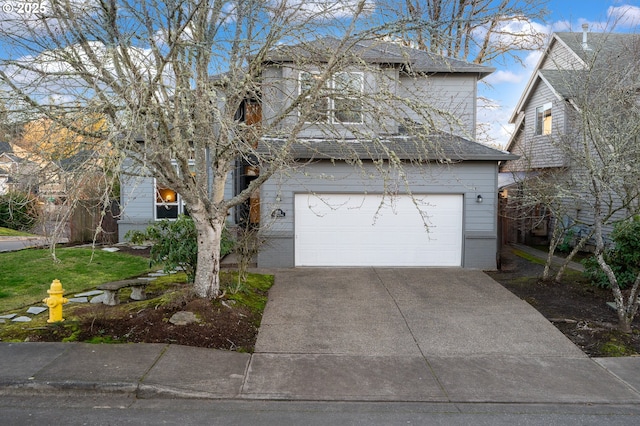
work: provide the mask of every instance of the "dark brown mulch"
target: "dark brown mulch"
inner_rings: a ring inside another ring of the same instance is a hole
[[[533,306],[588,355],[593,357],[640,354],[640,319],[636,318],[633,324],[633,334],[620,333],[617,329],[617,314],[605,303],[613,300],[610,289],[601,289],[590,284],[579,274],[568,274],[562,283],[544,282],[539,279],[543,272],[543,267],[513,254],[510,249],[506,249],[503,254],[501,271],[487,273],[493,278],[519,297]]]
[[[56,325],[32,330],[33,334],[27,338],[31,341],[60,341],[64,339],[75,341],[120,343],[135,342],[158,343],[169,343],[200,347],[252,352],[254,347],[261,318],[261,314],[239,305],[227,297],[214,300],[208,300],[195,297],[185,284],[177,284],[166,289],[167,293],[147,293],[148,299],[159,297],[167,298],[169,302],[164,301],[156,304],[131,302],[121,295],[121,304],[114,306],[91,304],[78,306],[66,312],[66,321]],[[174,325],[168,321],[178,311],[186,311],[194,313],[199,322],[186,325]],[[118,247],[120,252],[149,258],[150,248],[140,249],[124,245]]]
[[[245,307],[236,307],[233,300],[218,299],[212,301],[193,297],[187,290],[167,304],[132,309],[134,302],[124,302],[116,306],[108,306],[100,304],[79,307],[70,313],[66,321],[54,327],[39,330],[38,334],[30,337],[29,341],[60,341],[66,338],[75,341],[102,343],[132,343],[136,342],[155,343],[168,343],[199,347],[252,352],[256,340],[260,319],[259,315]],[[186,325],[174,325],[168,321],[178,311],[193,312],[199,321]]]

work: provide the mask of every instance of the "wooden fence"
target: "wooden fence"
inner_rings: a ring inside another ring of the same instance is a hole
[[[71,217],[69,226],[70,230],[69,242],[90,242],[94,241],[94,236],[96,242],[109,244],[117,242],[118,236],[118,231],[117,218],[120,213],[119,204],[116,200],[112,200],[109,206],[105,210],[100,202],[87,200],[78,203]],[[101,228],[101,232],[96,236],[96,230],[100,224]],[[103,209],[105,214],[103,215]]]

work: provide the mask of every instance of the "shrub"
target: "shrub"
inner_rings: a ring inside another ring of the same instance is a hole
[[[632,221],[626,221],[616,224],[611,235],[613,246],[604,252],[605,261],[609,264],[616,276],[621,289],[631,286],[640,271],[640,219],[636,218]],[[610,284],[606,276],[599,266],[595,257],[595,255],[583,261],[585,268],[585,274],[592,282],[595,285],[602,288],[609,288]]]
[[[26,193],[13,191],[1,196],[0,197],[0,227],[8,228],[21,231],[27,231],[31,230],[38,220],[40,215],[38,200],[34,195]]]
[[[157,222],[147,227],[146,231],[128,231],[125,237],[138,244],[148,240],[153,244],[150,255],[152,264],[163,263],[165,271],[181,268],[186,272],[189,283],[194,281],[197,264],[197,232],[193,220],[186,216],[182,215],[176,220],[165,220]],[[233,245],[233,241],[228,231],[224,228],[221,243],[221,257],[231,252]]]

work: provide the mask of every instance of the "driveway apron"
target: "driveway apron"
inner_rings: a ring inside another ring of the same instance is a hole
[[[538,312],[480,271],[445,268],[422,269],[406,268],[357,268],[341,269],[309,268],[277,271],[242,392],[245,397],[290,399],[508,402],[569,402],[638,401],[638,395],[591,360]]]

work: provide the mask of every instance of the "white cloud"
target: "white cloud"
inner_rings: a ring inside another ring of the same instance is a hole
[[[494,46],[499,49],[513,49],[518,50],[523,49],[527,50],[541,48],[549,31],[548,27],[524,17],[516,16],[505,16],[497,26],[492,29],[492,34],[491,39]],[[480,27],[475,31],[475,35],[480,39],[484,38],[485,34],[489,30],[485,27]]]
[[[617,6],[612,6],[607,9],[606,15],[606,19],[602,20],[590,20],[583,18],[579,18],[574,21],[566,20],[560,20],[551,24],[552,30],[556,32],[567,32],[571,31],[576,32],[582,31],[582,25],[587,23],[589,31],[594,32],[601,32],[614,31],[617,29],[632,29],[640,25],[640,7],[627,4]]]
[[[512,108],[501,104],[499,100],[481,96],[478,100],[478,109],[477,113],[478,127],[477,138],[479,142],[499,147],[504,150],[513,130],[513,125],[508,124]]]
[[[640,7],[629,5],[624,5],[620,6],[611,6],[607,11],[607,15],[612,22],[616,27],[620,27],[631,28],[637,26],[640,22]]]
[[[354,16],[358,11],[362,0],[271,0],[272,9],[272,13],[277,14],[284,14],[299,20],[304,20],[308,19],[315,20],[329,20],[346,18]],[[363,13],[371,13],[375,8],[374,0],[365,0]]]
[[[517,83],[521,82],[524,77],[522,74],[518,74],[508,70],[499,70],[484,79],[487,83],[494,85],[504,83]]]

